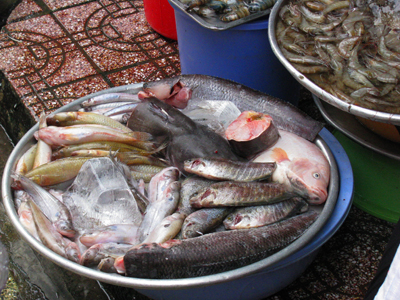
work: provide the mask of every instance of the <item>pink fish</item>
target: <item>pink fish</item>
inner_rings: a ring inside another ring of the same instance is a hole
[[[286,185],[300,196],[306,198],[310,204],[321,204],[325,202],[327,198],[327,190],[330,178],[330,166],[328,161],[320,149],[314,144],[292,133],[283,130],[279,130],[280,138],[275,145],[263,152],[254,159],[254,162],[267,162],[276,161],[277,167],[272,176],[272,180]]]

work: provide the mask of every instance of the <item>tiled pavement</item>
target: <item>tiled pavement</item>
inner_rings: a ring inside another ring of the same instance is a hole
[[[42,110],[49,112],[85,95],[112,87],[173,76],[180,73],[178,46],[176,41],[164,38],[150,28],[145,19],[142,0],[22,0],[9,16],[7,23],[0,32],[0,121],[14,142],[34,123]],[[381,220],[353,207],[348,217],[340,229],[321,249],[316,259],[300,278],[268,300],[309,299],[362,299],[376,268],[393,227],[391,223]],[[1,239],[10,251],[12,263],[9,283],[1,295],[7,299],[51,299],[55,295],[61,299],[103,299],[100,288],[90,285],[88,294],[79,282],[62,289],[55,284],[56,278],[39,281],[33,279],[32,259],[33,253],[18,237],[3,214],[1,218]],[[106,286],[109,296],[115,299],[147,299],[128,289]],[[2,165],[13,147],[4,137],[1,154]],[[47,262],[47,266],[58,272],[59,268]]]

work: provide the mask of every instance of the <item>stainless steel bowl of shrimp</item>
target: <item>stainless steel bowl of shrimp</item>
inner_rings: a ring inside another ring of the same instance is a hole
[[[372,0],[362,1],[318,0],[314,1],[292,0],[279,0],[275,5],[271,13],[269,21],[269,37],[272,49],[280,61],[297,80],[301,84],[316,96],[340,109],[357,116],[380,122],[396,125],[400,125],[400,4],[400,0],[385,0],[378,3]]]

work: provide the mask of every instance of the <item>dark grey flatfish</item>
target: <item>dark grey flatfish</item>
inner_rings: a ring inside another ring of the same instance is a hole
[[[252,229],[224,231],[207,234],[202,236],[179,241],[173,240],[160,244],[145,244],[139,248],[131,250],[123,257],[127,275],[131,277],[162,279],[184,278],[210,275],[235,269],[256,262],[269,256],[284,248],[303,234],[316,219],[319,214],[314,211],[310,211],[271,225]]]

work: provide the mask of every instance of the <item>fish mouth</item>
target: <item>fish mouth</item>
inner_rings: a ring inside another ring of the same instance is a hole
[[[317,205],[321,204],[325,202],[327,198],[327,191],[324,189],[317,187],[313,187],[306,184],[301,178],[297,177],[291,177],[289,178],[288,178],[295,192],[296,192],[301,196],[305,198],[309,203],[313,205]]]

